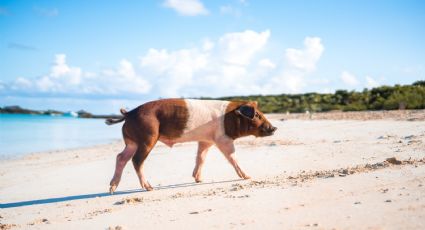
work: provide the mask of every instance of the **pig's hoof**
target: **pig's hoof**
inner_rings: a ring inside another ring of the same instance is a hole
[[[112,195],[115,191],[117,187],[116,185],[111,185],[109,189],[109,193]]]
[[[251,177],[247,175],[245,175],[244,174],[243,179],[247,180],[252,178]]]
[[[153,188],[148,182],[142,185],[142,187],[146,189],[148,191],[152,191],[153,189]]]
[[[195,182],[197,183],[201,183],[202,181],[203,180],[199,178],[195,178]]]

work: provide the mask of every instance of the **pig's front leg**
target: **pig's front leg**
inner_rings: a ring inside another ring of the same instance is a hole
[[[196,182],[198,183],[202,182],[201,172],[203,167],[208,150],[212,144],[213,143],[205,142],[199,142],[198,144],[198,148],[196,160],[196,164],[192,175],[195,179]]]
[[[236,159],[235,154],[234,140],[228,137],[221,137],[216,140],[216,145],[219,149],[224,155],[229,162],[234,168],[238,176],[243,179],[250,179],[250,175],[249,177],[241,168],[238,163]]]

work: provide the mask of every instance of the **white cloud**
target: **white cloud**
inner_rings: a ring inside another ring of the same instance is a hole
[[[359,82],[356,77],[356,76],[352,74],[347,71],[343,71],[341,75],[341,77],[340,77],[344,84],[349,85],[347,86],[351,86],[353,87],[358,85],[359,83]]]
[[[204,15],[208,14],[208,11],[204,6],[199,0],[166,0],[163,5],[166,7],[176,10],[178,13],[185,16],[189,16]]]
[[[285,76],[285,85],[288,90],[289,88],[289,92],[294,93],[299,93],[301,89],[305,86],[305,83],[303,77],[295,74],[287,74],[289,75]]]
[[[259,66],[269,69],[273,69],[276,68],[276,64],[274,64],[270,59],[264,58],[266,59],[261,59],[258,63]]]
[[[205,51],[209,51],[213,49],[215,45],[213,42],[208,39],[205,39],[202,46],[202,50]]]
[[[94,84],[92,90],[96,89],[108,93],[117,94],[121,92],[125,92],[137,94],[143,94],[149,92],[151,87],[150,83],[138,75],[135,71],[133,65],[130,61],[124,59],[120,61],[119,67],[115,70],[109,70],[104,72],[106,79],[105,84]],[[98,88],[99,85],[102,88]]]
[[[373,78],[369,76],[366,76],[366,87],[369,88],[373,88],[378,86],[381,84],[378,81]]]
[[[246,76],[247,72],[246,68],[242,67],[244,66],[232,65],[223,65],[221,69],[221,73],[223,81],[221,82],[227,82],[232,83],[237,79],[242,78],[240,77]]]
[[[279,73],[270,79],[264,87],[264,91],[269,94],[284,93],[282,92],[289,93],[299,93],[306,84],[305,77],[305,73],[295,69],[287,69],[280,73]]]
[[[15,81],[14,83],[17,88],[28,88],[32,86],[32,82],[27,79],[22,77],[18,77]]]
[[[154,73],[155,74],[159,74],[163,73],[166,69],[170,68],[172,63],[168,63],[170,58],[167,50],[163,49],[159,50],[155,49],[149,49],[147,54],[141,58],[141,63],[142,67],[150,67]]]
[[[180,96],[182,92],[180,90],[186,86],[191,84],[193,80],[193,76],[195,72],[204,68],[207,64],[208,54],[197,49],[183,49],[169,52],[166,50],[162,50],[150,49],[147,54],[141,57],[141,65],[144,70],[157,76],[154,80],[159,87],[157,88],[162,95],[168,97],[176,97]]]
[[[143,94],[149,92],[151,87],[150,83],[138,75],[135,71],[132,63],[124,59],[120,62],[118,69],[105,70],[100,74],[89,72],[84,72],[78,67],[69,66],[66,61],[66,54],[57,54],[49,73],[38,78],[32,79],[20,77],[6,87],[13,91],[29,93],[42,93],[49,94],[72,95],[76,96],[88,94],[93,95],[97,94],[104,95],[123,93]]]
[[[19,82],[15,81],[15,86],[10,88],[15,90],[19,88],[15,87],[19,84],[21,89],[25,88],[27,89],[31,89],[35,91],[46,92],[63,93],[68,92],[70,88],[77,89],[81,85],[82,77],[82,72],[81,68],[77,67],[73,67],[69,66],[66,62],[66,54],[56,54],[53,64],[50,70],[49,74],[40,77],[35,79],[18,78]],[[23,82],[26,85],[23,88]]]
[[[263,48],[266,44],[270,35],[270,31],[268,30],[258,33],[251,30],[247,30],[243,32],[234,33],[230,33],[226,34],[219,39],[219,44],[221,51],[221,55],[225,61],[231,64],[244,65],[248,65],[254,55]]]
[[[53,81],[52,82],[48,76],[44,76],[39,79],[37,79],[35,83],[38,88],[41,92],[56,91],[55,87],[55,83]]]
[[[250,30],[240,32],[227,33],[216,39],[204,39],[192,47],[188,48],[172,50],[151,48],[141,55],[137,64],[133,64],[129,59],[123,59],[118,62],[116,67],[105,69],[95,72],[83,70],[82,68],[70,65],[65,54],[56,55],[49,73],[35,79],[25,78],[18,78],[15,82],[4,84],[2,92],[29,92],[35,95],[39,93],[43,95],[75,95],[88,98],[94,95],[98,97],[129,98],[147,98],[152,99],[160,97],[188,97],[238,95],[279,93],[297,93],[302,91],[306,86],[319,84],[324,86],[328,83],[309,78],[324,49],[319,38],[305,38],[306,47],[299,51],[302,55],[294,62],[274,60],[261,51],[265,50],[271,33],[267,30],[258,32]],[[304,59],[303,69],[292,63],[301,63]]]
[[[285,50],[285,54],[286,68],[272,76],[271,78],[263,88],[269,93],[280,93],[284,92],[291,93],[301,93],[304,88],[308,85],[324,84],[318,82],[318,79],[308,79],[309,75],[315,71],[317,63],[320,59],[321,56],[324,51],[324,47],[319,37],[306,37],[304,40],[304,49],[299,49],[289,48]],[[268,62],[263,62],[263,66]]]
[[[249,65],[250,61],[255,58],[261,49],[266,45],[270,32],[267,30],[263,32],[256,32],[248,30],[243,32],[225,34],[216,41],[205,39],[200,46],[189,49],[184,49],[172,51],[165,50],[151,49],[141,57],[141,66],[146,76],[151,76],[151,80],[157,85],[154,91],[159,92],[162,97],[195,96],[219,96],[225,94],[245,93],[255,84],[256,76],[255,76],[257,65]],[[274,65],[269,59],[268,65]]]
[[[121,60],[119,69],[118,70],[118,74],[128,79],[134,78],[136,75],[135,71],[134,70],[132,63],[125,59]]]
[[[304,49],[300,50],[291,48],[286,49],[285,56],[287,61],[290,66],[298,68],[305,71],[311,71],[315,70],[317,62],[318,62],[324,50],[324,46],[323,46],[319,37],[306,37],[304,40]]]
[[[66,63],[66,55],[64,54],[57,54],[55,58],[55,60],[54,64],[51,68],[51,70],[50,77],[55,78],[60,78],[65,79],[68,83],[73,84],[79,84],[81,80],[81,69],[77,67],[69,67]]]

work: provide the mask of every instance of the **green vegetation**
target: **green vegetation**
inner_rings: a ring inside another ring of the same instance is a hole
[[[338,90],[333,94],[306,93],[302,94],[260,95],[245,96],[223,97],[216,99],[225,100],[246,100],[257,101],[262,111],[266,113],[299,112],[303,112],[307,111],[314,112],[323,112],[332,110],[353,111],[376,110],[416,109],[425,109],[425,81],[418,81],[410,85],[383,86],[371,89],[365,89],[361,92]],[[210,98],[201,98],[204,99],[212,99]]]

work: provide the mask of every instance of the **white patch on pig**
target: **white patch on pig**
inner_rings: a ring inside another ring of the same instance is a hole
[[[213,142],[218,137],[225,135],[224,124],[224,116],[227,107],[229,103],[228,101],[210,100],[206,100],[184,99],[188,110],[189,116],[186,127],[184,131],[182,136],[176,140],[177,142],[196,141],[202,141]]]

